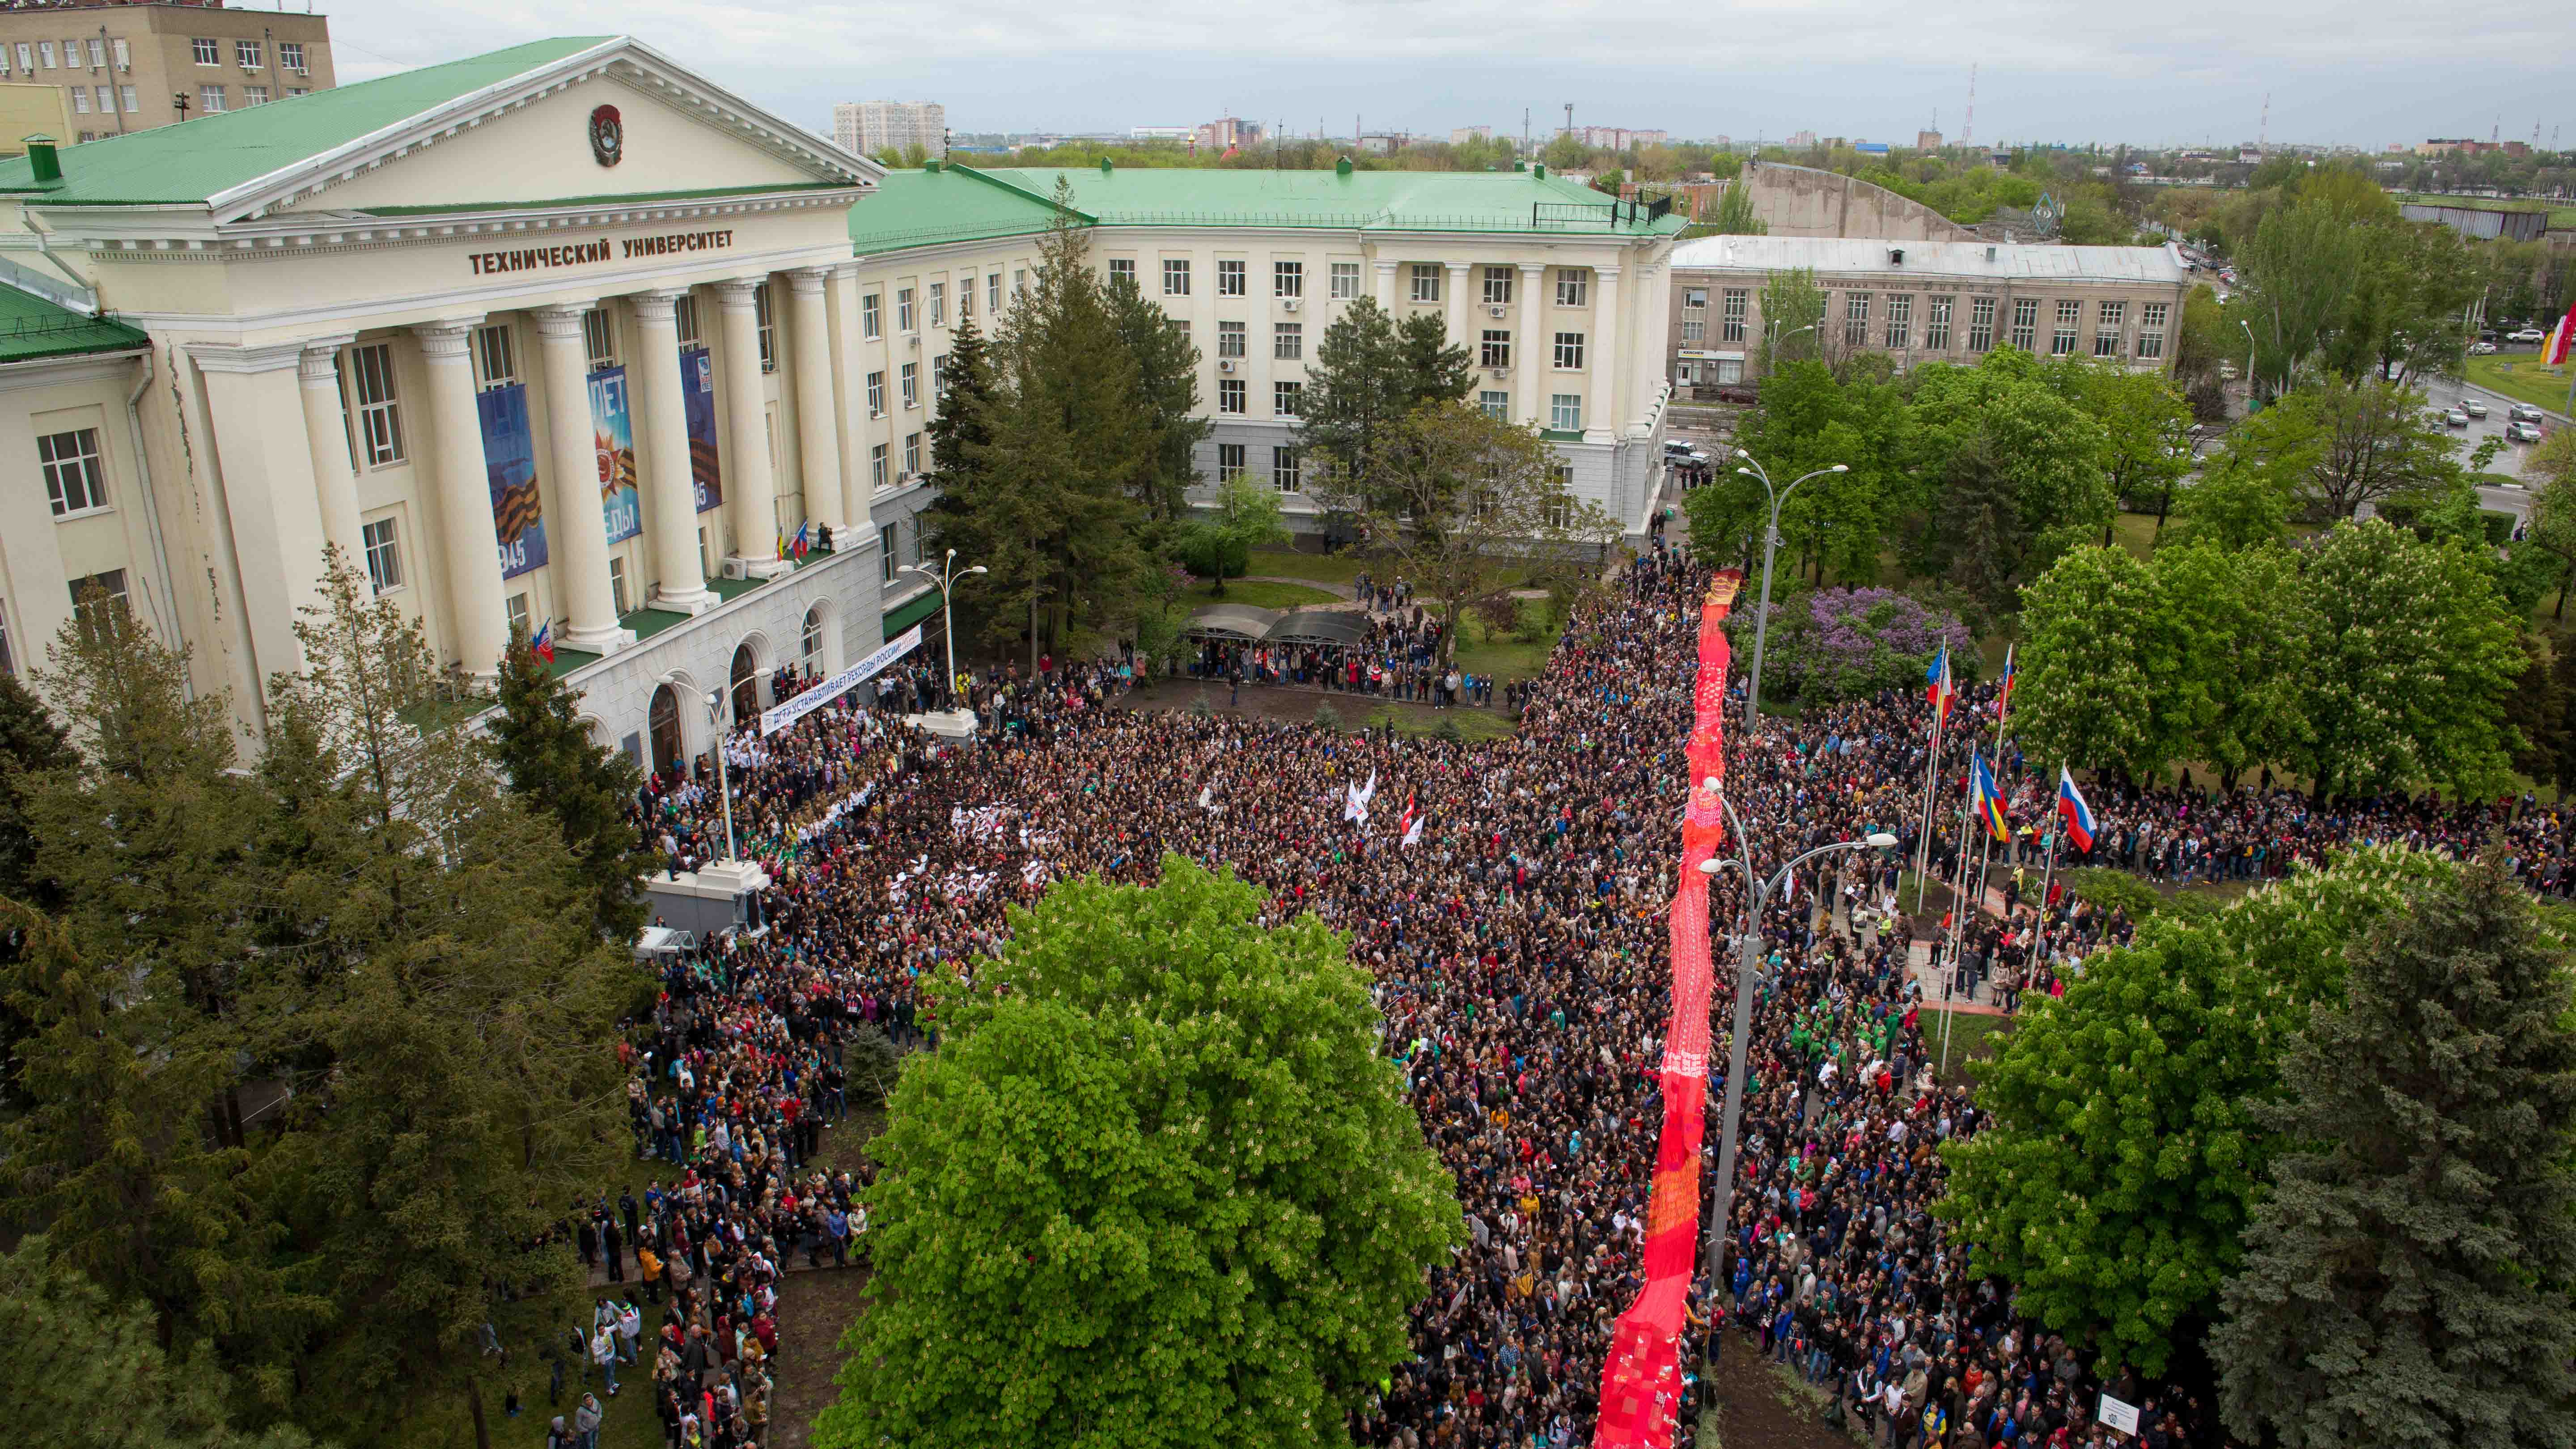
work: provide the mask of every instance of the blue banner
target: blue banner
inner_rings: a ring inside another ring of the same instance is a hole
[[[617,366],[590,373],[587,379],[589,403],[607,541],[613,544],[637,536],[641,531],[640,507],[625,368]]]
[[[505,579],[519,576],[548,563],[548,551],[524,385],[515,383],[477,393],[476,402],[494,518],[499,561]]]
[[[680,351],[683,404],[687,431],[696,512],[703,513],[720,507],[722,500],[710,351],[702,346],[690,346]]]

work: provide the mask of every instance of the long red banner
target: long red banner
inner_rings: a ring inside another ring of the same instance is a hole
[[[1700,1158],[1711,1038],[1709,1016],[1713,977],[1708,928],[1709,878],[1698,869],[1723,843],[1724,714],[1730,649],[1722,627],[1743,576],[1729,569],[1716,576],[1704,600],[1700,619],[1693,724],[1686,751],[1691,771],[1675,895],[1670,909],[1671,1009],[1660,1072],[1663,1114],[1643,1251],[1644,1285],[1635,1302],[1618,1320],[1603,1377],[1595,1449],[1629,1446],[1671,1449],[1681,1385],[1677,1347],[1696,1255],[1699,1222]]]

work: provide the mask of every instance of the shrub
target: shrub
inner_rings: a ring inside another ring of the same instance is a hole
[[[1764,647],[1764,688],[1767,697],[1831,701],[1866,697],[1888,688],[1920,688],[1928,662],[1945,641],[1951,650],[1954,673],[1964,681],[1976,674],[1972,635],[1956,615],[1891,589],[1874,588],[1823,588],[1800,598],[1774,601]],[[1752,609],[1729,618],[1727,628],[1738,657],[1748,659],[1755,638]]]
[[[1330,702],[1319,703],[1314,713],[1313,722],[1318,726],[1326,729],[1337,730],[1344,724],[1341,715]]]

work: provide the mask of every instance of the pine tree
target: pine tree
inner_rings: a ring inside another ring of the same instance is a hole
[[[1473,357],[1464,346],[1449,342],[1445,320],[1435,312],[1418,312],[1405,318],[1397,331],[1408,409],[1463,400],[1473,387]]]
[[[1151,523],[1168,524],[1179,518],[1186,506],[1185,491],[1197,481],[1195,449],[1214,429],[1213,419],[1197,416],[1199,352],[1186,330],[1140,292],[1130,275],[1112,277],[1104,292],[1112,326],[1135,364],[1137,406],[1148,430],[1131,493]]]
[[[295,1003],[273,1023],[279,1053],[309,1086],[283,1107],[264,1173],[292,1235],[291,1281],[338,1312],[291,1364],[296,1417],[307,1426],[375,1438],[430,1396],[458,1395],[482,1424],[479,1326],[579,1283],[580,1266],[552,1231],[565,1204],[613,1174],[624,1127],[617,1059],[603,1048],[640,985],[623,948],[594,929],[596,891],[573,862],[556,822],[502,789],[483,745],[460,730],[416,728],[438,680],[434,659],[416,625],[343,566],[326,579],[325,604],[297,625],[307,668],[274,683],[262,777],[279,802],[278,846],[264,866],[281,909],[296,923],[294,950],[274,953],[276,994]]]
[[[1298,446],[1310,465],[1307,492],[1325,506],[1327,533],[1336,537],[1350,534],[1358,517],[1378,503],[1366,477],[1367,462],[1383,436],[1413,409],[1425,384],[1414,378],[1406,353],[1406,338],[1391,315],[1369,297],[1353,300],[1326,328],[1307,367],[1297,431]]]
[[[66,768],[77,762],[67,734],[40,702],[13,674],[0,672],[0,896],[32,900],[31,888],[36,884],[27,874],[34,852],[34,841],[23,811],[23,778],[41,772]]]
[[[649,870],[651,856],[629,811],[642,787],[641,773],[627,755],[598,744],[576,714],[579,697],[538,657],[523,636],[514,638],[496,683],[502,711],[487,730],[493,754],[513,792],[554,817],[581,875],[592,884],[595,928],[610,941],[631,942],[649,912],[637,884]]]
[[[2429,891],[2352,953],[2344,1003],[2319,1007],[2292,1045],[2282,1073],[2292,1100],[2266,1111],[2269,1124],[2306,1148],[2275,1159],[2275,1190],[2247,1229],[2245,1266],[2222,1293],[2228,1320],[2212,1338],[2212,1358],[2222,1367],[2222,1413],[2235,1434],[2292,1449],[2425,1449],[2463,1444],[2576,1445],[2575,1397],[2576,1184],[2568,1164],[2576,1138],[2576,1036],[2566,1024],[2571,988],[2565,948],[2542,934],[2533,904],[2490,851],[2450,889]]]

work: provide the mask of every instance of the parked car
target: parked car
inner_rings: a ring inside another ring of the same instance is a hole
[[[2527,327],[2509,334],[2509,340],[2519,343],[2538,343],[2544,340],[2545,335],[2540,329],[2533,327]]]
[[[2469,345],[2467,352],[2471,355],[2490,355],[2495,353],[2499,350],[2493,342],[2481,341]]]
[[[2515,402],[2508,405],[2508,417],[2510,421],[2537,423],[2543,420],[2544,414],[2538,406],[2519,402]]]
[[[1743,404],[1753,404],[1759,401],[1759,383],[1740,382],[1731,384],[1721,384],[1716,389],[1717,400],[1728,403]]]
[[[2468,415],[2455,408],[2443,412],[2441,421],[2448,427],[2465,429],[2468,425]]]
[[[2482,419],[2488,416],[2488,406],[2481,401],[2475,399],[2463,398],[2457,404],[2457,410],[2474,419]]]
[[[2508,440],[2519,443],[2536,443],[2542,440],[2543,432],[2539,424],[2531,422],[2513,422],[2505,429]]]

